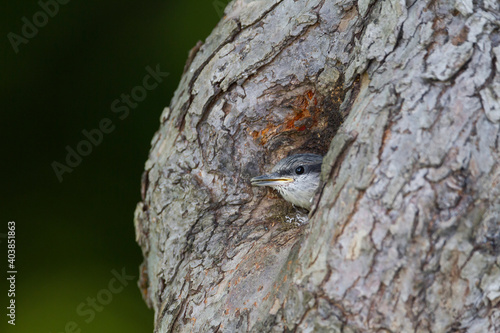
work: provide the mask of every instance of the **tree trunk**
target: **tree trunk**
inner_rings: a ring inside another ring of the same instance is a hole
[[[144,253],[140,286],[147,304],[155,309],[155,332],[500,332],[500,72],[500,6],[498,0],[374,1],[277,0],[273,1],[234,0],[226,9],[225,16],[205,42],[191,51],[182,79],[169,107],[164,110],[159,131],[155,134],[143,179],[143,201],[138,204],[135,217],[137,239]],[[281,158],[300,151],[326,154],[322,170],[322,183],[308,217],[270,190],[250,187],[249,179],[267,171]]]

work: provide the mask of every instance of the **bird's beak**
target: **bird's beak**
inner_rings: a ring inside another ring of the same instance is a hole
[[[251,184],[254,186],[275,186],[282,185],[290,183],[294,181],[292,178],[281,177],[277,174],[273,173],[273,174],[259,176],[251,179]]]

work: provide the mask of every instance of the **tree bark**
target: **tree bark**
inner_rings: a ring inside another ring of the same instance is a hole
[[[500,332],[500,31],[500,6],[497,0],[375,1],[276,0],[272,1],[235,0],[226,8],[225,16],[204,43],[193,48],[178,88],[169,107],[164,110],[159,131],[155,134],[143,178],[142,197],[135,214],[136,235],[144,255],[140,287],[146,301],[155,311],[155,332]],[[322,169],[322,183],[308,217],[268,189],[250,187],[250,178],[270,170],[279,159],[299,151],[326,154]]]

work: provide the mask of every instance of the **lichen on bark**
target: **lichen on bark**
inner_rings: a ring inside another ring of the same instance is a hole
[[[169,107],[160,116],[161,125],[154,137],[143,180],[143,197],[135,213],[136,236],[144,254],[140,287],[147,303],[155,310],[155,332],[385,332],[500,332],[500,259],[500,221],[499,112],[500,6],[497,2],[437,1],[239,1],[230,2],[224,17],[204,43],[194,49]],[[251,187],[248,179],[265,171],[284,156],[301,152],[325,153],[321,185],[307,224],[292,226],[285,222],[300,213],[271,191]]]

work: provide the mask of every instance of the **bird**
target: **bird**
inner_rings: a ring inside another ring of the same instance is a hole
[[[294,205],[300,207],[310,210],[315,192],[319,185],[320,181],[321,166],[323,158],[321,155],[307,153],[305,154],[295,154],[282,159],[276,164],[270,173],[252,178],[250,183],[254,186],[269,186],[277,190],[286,201],[290,202]]]

